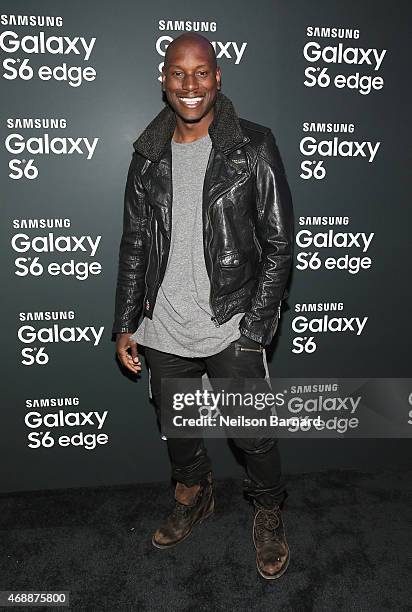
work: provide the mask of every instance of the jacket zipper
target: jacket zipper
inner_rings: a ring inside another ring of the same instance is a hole
[[[211,268],[211,272],[209,280],[210,281],[209,304],[211,311],[212,315],[211,319],[214,324],[216,328],[220,327],[217,317],[212,304],[211,293],[212,295],[212,283],[211,283],[213,276],[213,263],[212,258],[210,252],[210,245],[212,241],[213,237],[213,228],[211,223],[210,214],[210,209],[212,205],[219,198],[217,198],[208,206],[207,213],[209,224],[210,229],[211,227],[211,238],[209,242],[208,249],[208,254]],[[209,167],[210,160],[212,153],[212,148],[209,155],[209,157],[206,172],[206,174]]]
[[[220,327],[220,325],[217,319],[216,314],[212,305],[211,295],[212,291],[212,285],[210,286],[209,301],[211,311],[213,315],[211,319],[216,327]],[[213,263],[212,258],[210,254],[210,245],[213,238],[213,229],[211,223],[209,211],[209,208],[208,211],[208,215],[209,225],[211,229],[211,238],[209,246],[209,255],[211,267],[211,278],[213,278]]]
[[[274,324],[272,333],[274,334],[276,331],[278,327],[280,319],[281,313],[281,306],[282,300],[280,300],[277,308],[278,314],[277,316]]]
[[[153,242],[154,239],[152,234],[151,239],[150,247],[149,251],[148,262],[147,268],[145,274],[145,288],[144,307],[144,311],[149,310],[150,306],[150,303],[148,299],[148,290],[147,277],[151,258]]]
[[[146,291],[144,307],[146,311],[150,310],[151,304],[148,298],[147,283],[147,276],[149,268],[149,265],[148,267],[145,274],[145,279]],[[151,242],[149,252],[149,253],[148,261],[150,265],[152,250],[153,248],[154,236],[153,234],[151,237]],[[155,287],[158,277],[158,275],[159,265],[157,267],[156,274]],[[153,217],[153,211],[151,211],[151,221]]]
[[[255,349],[248,347],[244,347],[240,346],[238,347],[240,351],[258,352],[263,352],[263,348]]]
[[[161,263],[161,259],[159,256],[158,263],[156,273],[155,284],[154,282],[155,290],[155,291],[153,295],[153,303],[155,303],[157,296],[161,283],[158,286],[158,281],[160,274]],[[169,256],[170,252],[170,244],[171,240],[170,238],[169,246],[167,250],[167,256],[165,252],[165,272],[166,270]]]

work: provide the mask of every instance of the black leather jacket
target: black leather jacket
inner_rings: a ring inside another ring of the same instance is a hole
[[[211,317],[216,326],[226,322],[236,313],[246,312],[240,323],[241,333],[263,345],[269,344],[276,330],[292,263],[294,236],[294,224],[292,200],[283,165],[272,131],[268,128],[238,117],[230,99],[219,91],[215,103],[214,118],[208,129],[212,144],[203,186],[203,235],[205,263],[210,280],[210,297]],[[141,315],[151,318],[168,259],[171,234],[172,192],[171,140],[176,123],[175,112],[166,105],[135,141],[125,192],[123,230],[120,246],[114,323],[112,333],[135,332]]]

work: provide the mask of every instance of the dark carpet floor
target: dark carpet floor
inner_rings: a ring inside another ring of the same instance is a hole
[[[251,534],[253,510],[250,504],[242,498],[241,481],[228,480],[215,482],[216,512],[183,543],[172,550],[163,551],[152,548],[150,536],[172,503],[172,488],[167,483],[12,494],[0,496],[1,545],[0,590],[34,589],[70,590],[71,610],[103,611],[278,611],[397,611],[412,610],[412,564],[411,493],[412,471],[368,473],[349,471],[335,471],[287,477],[289,496],[283,509],[292,560],[287,571],[279,580],[266,581],[257,574]],[[46,610],[39,607],[17,609]]]

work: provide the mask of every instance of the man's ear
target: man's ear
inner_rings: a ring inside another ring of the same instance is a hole
[[[217,67],[216,72],[216,77],[215,77],[217,81],[217,87],[219,91],[221,88],[221,71],[220,67]]]

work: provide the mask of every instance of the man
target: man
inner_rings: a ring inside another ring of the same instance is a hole
[[[136,140],[126,186],[123,231],[120,248],[114,326],[117,354],[124,367],[134,373],[141,371],[137,347],[143,344],[150,373],[151,392],[158,411],[168,403],[161,396],[161,378],[200,378],[206,372],[212,382],[214,378],[266,378],[265,346],[269,345],[275,333],[291,267],[294,232],[292,202],[282,162],[271,129],[239,118],[230,99],[221,92],[221,74],[212,45],[200,34],[184,33],[168,46],[162,71],[162,88],[168,103]],[[248,478],[244,486],[255,507],[253,534],[258,572],[265,578],[274,579],[282,575],[290,562],[281,509],[287,493],[282,480],[277,440],[272,438],[237,438],[234,443],[243,451]],[[201,522],[213,512],[214,504],[211,465],[203,440],[198,438],[167,438],[173,478],[176,482],[174,508],[152,537],[156,548],[170,548],[189,536],[194,525]]]

